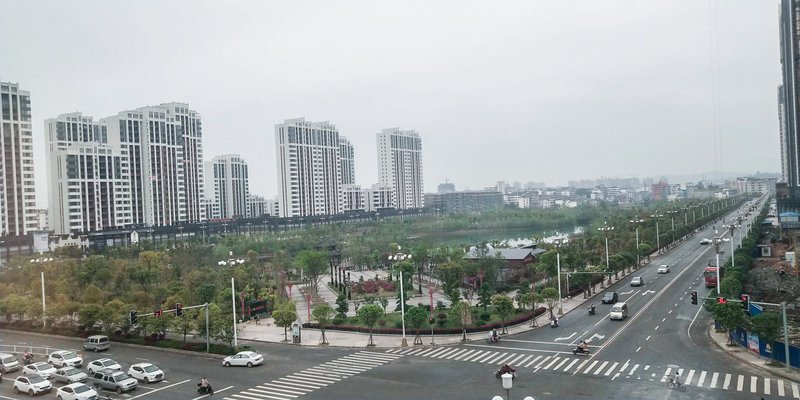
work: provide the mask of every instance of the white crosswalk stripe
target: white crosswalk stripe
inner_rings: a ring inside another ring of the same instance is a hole
[[[792,388],[792,394],[793,398],[795,398],[800,399],[800,391],[797,383],[792,382],[791,386]]]
[[[709,387],[712,388],[716,388],[716,385],[719,377],[719,373],[718,372],[714,372],[712,375],[712,378]]]
[[[785,396],[785,391],[784,382],[781,378],[777,380],[778,396],[783,397]]]
[[[535,358],[527,364],[523,366],[525,367],[523,368],[527,368],[535,363],[542,358],[544,357],[542,356],[536,356],[536,358]]]
[[[768,378],[764,378],[764,393],[765,395],[769,395],[771,394],[771,390],[770,379]]]
[[[609,362],[607,361],[605,361],[598,367],[594,373],[594,375],[599,375]]]
[[[596,364],[597,366],[598,361],[596,360],[594,360],[587,368],[583,370],[584,375],[585,374],[589,374],[589,372],[593,369]]]
[[[614,370],[618,365],[619,364],[618,362],[614,362],[612,365],[607,371],[604,375],[605,376],[609,376]]]
[[[571,368],[572,366],[578,362],[578,359],[574,359],[570,364],[565,367],[563,371],[566,372],[568,372]]]
[[[702,371],[700,374],[698,381],[697,386],[702,387],[704,384],[707,373],[706,371]]]
[[[343,380],[360,373],[368,371],[378,366],[386,364],[403,356],[399,350],[382,353],[367,351],[362,351],[338,358],[288,375],[241,391],[223,399],[228,400],[293,400],[312,392]]]

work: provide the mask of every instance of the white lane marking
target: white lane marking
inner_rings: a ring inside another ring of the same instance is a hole
[[[672,309],[668,311],[668,314],[672,314],[673,310]]]
[[[486,361],[485,363],[492,364],[496,363],[501,359],[507,356],[510,353],[502,353],[502,354],[498,356]]]
[[[736,390],[738,391],[742,391],[744,383],[744,376],[739,374],[737,382],[737,386]]]
[[[594,373],[594,375],[599,375],[609,362],[607,361],[605,361],[598,367]]]
[[[646,365],[643,369],[645,371],[649,370],[650,369],[650,365]]]
[[[784,397],[785,395],[785,391],[784,382],[782,379],[778,379],[776,383],[777,383],[778,391],[778,396],[780,397]]]
[[[609,366],[609,368],[604,375],[605,376],[610,376],[610,375],[618,365],[619,364],[618,362],[614,362],[610,368]]]
[[[463,353],[455,358],[455,360],[460,360],[462,358],[475,352],[477,350],[468,350],[467,352]]]
[[[771,393],[771,391],[770,378],[764,378],[764,394],[766,395],[770,395]]]
[[[656,330],[658,330],[660,326],[656,326],[654,330],[658,331]]]
[[[560,357],[554,357],[552,361],[548,364],[546,364],[548,365],[542,368],[548,370],[555,364],[555,363],[559,361]]]
[[[554,367],[554,370],[560,370],[561,367],[569,361],[569,359],[565,357],[558,365]]]
[[[709,388],[716,388],[716,385],[718,380],[719,374],[718,372],[714,372],[712,376],[711,383],[710,381]]]
[[[508,364],[514,365],[517,364],[517,360],[518,361],[524,357],[525,357],[525,354],[522,354],[517,357],[509,361]],[[530,357],[529,355],[528,357]]]
[[[535,366],[536,369],[542,368],[542,366],[548,362],[553,356],[546,356],[540,363]]]
[[[638,353],[641,349],[641,347],[642,346],[638,347],[636,351]]]
[[[488,358],[496,356],[500,352],[487,352],[487,354],[482,357],[478,357],[478,358],[472,360],[472,361],[477,362],[483,362]]]
[[[751,379],[750,385],[751,393],[756,393],[758,379],[756,376],[752,376]]]
[[[726,372],[725,377],[723,384],[723,389],[728,391],[730,383],[731,379],[731,374],[727,374]]]
[[[707,373],[706,371],[702,371],[699,377],[697,385],[698,387],[702,387],[705,381],[705,380]]]
[[[464,358],[463,361],[470,361],[474,362],[478,359],[491,352],[481,351],[483,350],[479,350],[474,353]]]
[[[663,383],[666,382],[668,377],[671,376],[672,368],[670,367],[668,367],[660,381],[661,382]]]
[[[687,385],[690,385],[695,373],[695,370],[693,369],[691,370],[690,370],[684,383]]]
[[[585,369],[584,369],[583,373],[585,374],[589,374],[592,369],[598,362],[599,361],[595,360]]]
[[[666,318],[662,318],[662,322],[665,322]]]
[[[611,380],[613,381],[614,380],[621,375],[619,374],[621,373],[616,373],[612,378]]]
[[[630,359],[628,359],[623,365],[620,370],[619,372],[621,373],[625,371],[629,365]]]
[[[520,365],[524,365],[528,360],[534,356],[534,355],[530,354],[532,355],[527,356],[525,359],[521,360],[518,364]]]
[[[151,394],[155,392],[159,391],[179,385],[190,381],[190,379],[186,379],[186,380],[169,385],[161,387],[152,391],[138,395],[133,397],[131,397],[131,399],[135,399],[143,396]]]
[[[574,376],[580,371],[583,366],[587,364],[590,360],[588,359],[585,360],[580,363],[582,364],[580,364],[576,367],[575,371],[572,375]]]
[[[570,370],[572,366],[578,362],[578,359],[574,359],[571,363],[564,368],[563,371],[566,372]]]
[[[628,374],[628,376],[629,376],[633,375],[635,371],[639,368],[640,364],[635,364],[631,369]]]
[[[501,358],[495,363],[500,365],[505,364],[511,364],[511,362],[509,360],[517,356],[517,354],[516,353],[512,353],[506,358]]]
[[[794,382],[792,382],[792,393],[794,398],[800,399],[800,391],[798,387],[798,384]]]
[[[648,341],[649,341],[649,340],[651,336],[649,336],[644,340]]]
[[[544,357],[542,356],[538,356],[532,360],[527,364],[523,367],[527,368],[535,363],[542,358]]]
[[[446,360],[447,359],[452,359],[452,358],[467,352],[469,350],[467,349],[463,349],[451,355],[447,356]]]

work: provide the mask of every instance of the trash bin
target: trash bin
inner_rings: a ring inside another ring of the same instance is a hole
[[[296,321],[291,324],[292,334],[293,344],[300,344],[301,342],[301,326],[299,322]]]

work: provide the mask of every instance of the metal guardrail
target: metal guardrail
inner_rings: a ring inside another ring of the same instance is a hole
[[[21,355],[25,353],[25,352],[29,352],[33,354],[35,358],[42,358],[47,359],[52,352],[66,349],[51,347],[34,346],[17,344],[18,345],[0,345],[0,353],[5,353],[17,355]],[[81,353],[76,350],[72,350],[79,353]]]

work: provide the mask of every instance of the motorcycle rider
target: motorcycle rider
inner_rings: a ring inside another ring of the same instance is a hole
[[[25,353],[24,351],[23,360],[25,364],[30,363],[33,359],[33,354],[27,351]]]
[[[491,341],[494,342],[498,342],[499,339],[498,334],[495,327],[494,329],[493,327],[491,334]]]
[[[499,370],[497,374],[498,376],[502,376],[503,374],[508,373],[513,375],[514,374],[516,370],[514,368],[507,364],[503,364]]]
[[[205,393],[209,393],[211,392],[211,388],[209,382],[206,377],[203,377],[198,384],[199,388],[198,387],[198,392]]]
[[[588,353],[589,349],[588,343],[584,340],[583,340],[581,344],[578,347],[581,352]]]
[[[558,318],[554,315],[552,315],[551,318],[551,326],[553,327],[557,327],[558,325]]]
[[[589,314],[591,315],[595,314],[596,308],[594,304],[591,304],[589,307]]]

